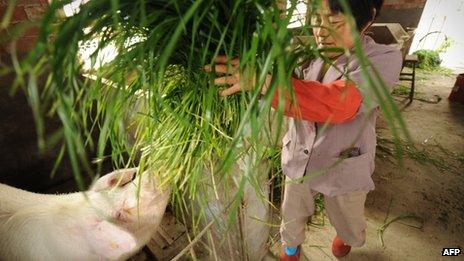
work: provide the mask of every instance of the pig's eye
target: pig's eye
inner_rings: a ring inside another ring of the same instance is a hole
[[[135,172],[134,175],[133,175],[131,180],[129,181],[134,181],[136,179],[137,175],[137,171],[133,171]]]
[[[114,186],[117,184],[118,180],[116,178],[112,178],[108,181],[109,185],[109,186],[113,187]]]

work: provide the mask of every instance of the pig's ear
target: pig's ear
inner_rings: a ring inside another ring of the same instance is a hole
[[[137,171],[137,168],[131,168],[129,169],[122,169],[116,170],[112,172],[101,177],[94,182],[90,188],[91,191],[99,191],[115,187],[119,187],[124,185],[132,180]]]
[[[133,253],[137,250],[137,242],[134,236],[130,233],[118,226],[108,221],[104,220],[105,221],[98,221],[96,225],[92,225],[86,228],[86,238],[89,245],[93,250],[96,254],[104,259],[116,260]]]

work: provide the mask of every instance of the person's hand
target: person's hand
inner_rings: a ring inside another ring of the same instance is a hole
[[[213,71],[219,75],[214,81],[214,85],[224,85],[228,87],[219,92],[220,96],[228,96],[236,93],[242,90],[247,91],[254,90],[256,81],[255,71],[251,68],[247,68],[240,70],[239,65],[240,62],[238,58],[230,59],[224,55],[220,55],[215,58],[215,62],[214,71],[212,66],[208,65],[204,66],[204,70],[207,72],[211,72]],[[268,76],[265,83],[261,89],[261,93],[264,94],[270,82],[271,78],[272,77]]]

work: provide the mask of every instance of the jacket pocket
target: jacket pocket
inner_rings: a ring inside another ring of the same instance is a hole
[[[374,169],[373,166],[373,159],[367,152],[358,156],[344,159],[339,158],[335,158],[335,162],[340,161],[333,167],[331,178],[333,182],[336,186],[341,188],[345,187],[350,188],[360,188],[364,187],[372,182],[371,175]]]

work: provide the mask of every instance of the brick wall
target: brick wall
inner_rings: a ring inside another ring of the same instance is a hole
[[[13,37],[12,36],[12,28],[23,22],[37,22],[45,11],[48,5],[47,0],[17,0],[13,12],[10,22],[9,26],[6,30],[0,31],[0,34],[5,35],[9,38]],[[21,53],[30,50],[38,36],[38,29],[35,24],[31,24],[17,40],[16,43],[16,47],[17,51]],[[9,0],[0,0],[0,17],[3,18],[7,10],[9,4]],[[9,42],[5,43],[0,43],[0,52],[7,52],[9,46]]]
[[[31,191],[52,193],[76,191],[77,187],[73,177],[71,167],[67,155],[64,156],[63,162],[60,166],[55,177],[49,177],[59,153],[59,145],[44,153],[39,153],[34,119],[26,97],[22,91],[17,91],[12,97],[11,93],[11,86],[15,78],[13,74],[0,75],[0,179],[0,183],[6,184]],[[0,63],[11,68],[12,64],[8,51],[13,27],[23,22],[31,22],[38,21],[48,6],[47,0],[17,0],[9,26],[6,30],[0,30]],[[30,50],[39,35],[37,24],[25,31],[23,35],[16,40],[16,48],[20,57]],[[48,135],[57,131],[61,124],[57,118],[47,118],[45,120],[45,127]],[[2,20],[9,4],[9,0],[0,0],[0,21]],[[44,79],[38,79],[37,83],[40,89],[44,84]]]
[[[426,0],[386,0],[384,4],[384,8],[393,9],[406,9],[419,8],[423,8],[426,2]]]
[[[417,27],[422,14],[422,12],[426,2],[426,0],[386,0],[380,15],[377,20],[377,22],[388,23],[400,23],[406,30],[409,28],[415,28]]]

